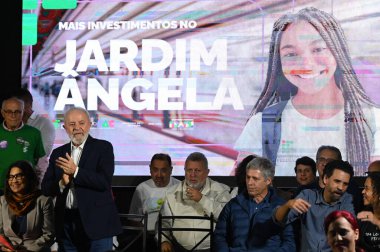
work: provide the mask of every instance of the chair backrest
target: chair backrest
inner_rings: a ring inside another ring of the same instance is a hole
[[[144,214],[119,214],[122,225],[123,232],[124,231],[126,231],[126,235],[129,236],[129,231],[136,231],[136,233],[127,239],[127,242],[119,245],[117,249],[117,251],[124,252],[138,241],[141,236],[142,238],[142,252],[145,252],[146,250],[147,228],[148,216],[147,212]]]
[[[212,244],[214,225],[214,218],[212,213],[210,216],[164,216],[160,213],[158,217],[158,244],[159,252],[161,248],[162,236],[166,237],[172,244],[178,244],[175,238],[172,234],[176,231],[201,232],[205,233],[204,234],[203,238],[197,243],[188,251],[193,251],[197,249],[199,245],[209,237],[210,237],[210,251],[212,251],[211,247],[213,243]],[[174,220],[186,220],[184,219],[199,220],[208,220],[210,225],[206,228],[196,227],[173,227],[172,225],[168,226],[162,226],[163,221],[167,220],[171,220],[173,224]]]

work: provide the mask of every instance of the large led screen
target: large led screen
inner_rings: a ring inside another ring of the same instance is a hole
[[[149,175],[148,165],[153,154],[161,152],[170,154],[174,163],[173,175],[183,175],[184,160],[192,151],[202,151],[209,159],[210,175],[227,176],[233,174],[234,167],[241,158],[251,153],[268,157],[276,162],[276,176],[294,176],[294,161],[301,156],[315,157],[318,146],[331,145],[340,148],[344,160],[348,160],[354,166],[356,175],[363,175],[369,161],[380,158],[380,67],[380,0],[318,0],[312,1],[254,0],[149,1],[139,0],[55,1],[43,0],[24,7],[24,19],[28,18],[30,23],[23,35],[23,85],[30,89],[35,98],[34,107],[36,111],[49,117],[56,127],[56,147],[69,141],[62,126],[64,111],[73,106],[88,108],[93,124],[90,135],[111,141],[114,147],[116,165],[115,176]]]

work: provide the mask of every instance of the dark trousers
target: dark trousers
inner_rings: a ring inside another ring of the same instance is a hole
[[[170,241],[174,250],[174,252],[187,252],[191,251],[186,249],[174,238]],[[209,252],[212,250],[210,249],[197,249],[193,250],[193,252]]]
[[[130,230],[123,230],[125,231],[117,236],[118,244],[118,249],[116,249],[122,251],[127,245],[128,249],[124,250],[128,252],[143,251],[143,238],[141,235],[134,243],[130,244],[138,235],[139,235],[140,231]],[[157,247],[157,243],[155,240],[155,235],[154,231],[152,232],[147,232],[146,242],[145,246],[146,250],[146,252],[157,252],[158,248]]]
[[[64,229],[63,236],[58,241],[58,252],[103,252],[112,250],[112,237],[105,238],[96,240],[91,240],[85,233],[80,217],[78,209],[66,209],[64,216]]]

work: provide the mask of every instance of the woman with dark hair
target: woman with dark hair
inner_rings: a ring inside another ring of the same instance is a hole
[[[50,197],[43,196],[38,188],[38,179],[33,167],[28,161],[18,161],[10,165],[6,176],[5,191],[3,196],[0,199],[0,235],[11,243],[14,250],[5,247],[3,243],[0,243],[1,251],[50,251],[50,248],[54,241],[54,225],[53,202]]]
[[[240,162],[236,168],[235,173],[235,178],[237,186],[233,188],[233,189],[230,194],[231,194],[231,198],[235,197],[246,189],[246,167],[248,163],[252,160],[258,156],[252,155],[250,155],[246,157]]]
[[[276,176],[292,175],[292,169],[295,157],[304,156],[314,156],[319,146],[324,145],[330,145],[337,146],[343,153],[343,159],[348,161],[356,168],[356,172],[360,174],[364,173],[371,159],[380,155],[380,141],[373,141],[380,138],[379,123],[375,116],[380,116],[380,111],[366,94],[356,75],[352,66],[348,48],[343,31],[336,19],[332,15],[314,8],[310,7],[301,10],[297,13],[285,15],[275,22],[272,33],[269,54],[267,77],[263,90],[252,111],[251,116],[236,143],[235,148],[242,153],[252,153],[269,158],[276,164]]]
[[[365,206],[371,207],[373,211],[364,211],[360,212],[357,216],[359,220],[359,224],[361,232],[360,237],[360,244],[366,251],[371,252],[376,252],[380,251],[380,172],[369,172],[362,191],[364,203]]]
[[[344,210],[337,210],[330,213],[325,219],[324,224],[324,228],[327,236],[327,240],[333,252],[356,252],[365,252],[357,246],[357,242],[359,238],[359,227],[355,217],[352,213]]]

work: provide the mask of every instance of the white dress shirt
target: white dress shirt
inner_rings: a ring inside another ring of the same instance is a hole
[[[73,176],[74,178],[76,177],[79,170],[79,169],[78,165],[82,154],[85,143],[87,139],[80,145],[78,146],[73,145],[73,143],[71,143],[71,156],[74,162],[77,166],[77,168]],[[77,207],[77,200],[75,194],[75,189],[73,181],[71,180],[68,186],[70,187],[66,198],[66,209],[76,209]],[[65,187],[60,180],[59,185],[62,193]]]

